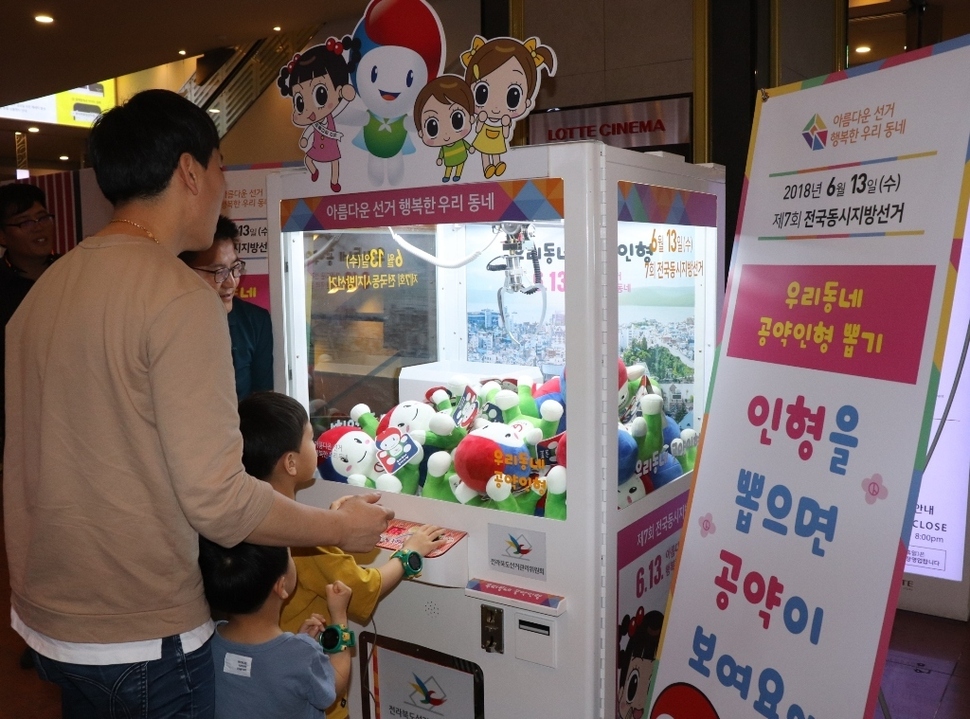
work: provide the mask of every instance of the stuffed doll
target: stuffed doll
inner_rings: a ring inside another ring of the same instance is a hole
[[[420,450],[409,462],[392,474],[386,471],[378,461],[378,446],[369,435],[356,427],[342,426],[325,431],[317,440],[318,469],[324,479],[395,493],[405,492],[411,494],[417,493],[419,477],[417,464],[424,456]]]
[[[630,426],[631,434],[638,444],[639,475],[644,485],[644,490],[648,492],[672,481],[682,475],[680,464],[667,450],[664,440],[664,425],[663,402],[662,396],[650,393],[641,397],[639,401],[641,416],[634,419]]]
[[[695,430],[687,428],[681,431],[680,438],[674,441],[671,446],[671,452],[680,464],[684,473],[688,472],[694,469],[696,457],[696,450],[699,438]]]
[[[559,433],[559,427],[564,414],[564,407],[556,400],[547,398],[541,407],[537,405],[529,378],[521,378],[518,383],[516,392],[502,389],[485,395],[486,403],[499,409],[501,416],[494,416],[492,420],[513,426],[533,446],[543,439],[548,439]],[[538,429],[538,435],[534,430]]]
[[[629,427],[620,423],[618,431],[618,507],[621,508],[642,499],[653,488],[651,483],[649,489],[638,471],[639,461],[639,446],[634,431],[642,438],[646,433],[646,422],[642,417],[638,417]]]
[[[533,456],[533,449],[519,432],[510,426],[500,423],[486,422],[468,434],[450,456],[442,451],[429,457],[428,472],[422,495],[434,498],[528,514],[533,514],[537,503],[545,492],[545,484],[539,476],[542,466]],[[528,431],[535,435],[539,431],[533,428]]]
[[[394,428],[412,437],[421,445],[437,449],[452,450],[466,434],[465,430],[457,426],[451,415],[451,408],[449,396],[444,390],[439,390],[432,396],[436,403],[434,407],[427,403],[418,401],[405,401],[393,407],[379,419],[374,415],[366,404],[355,405],[351,410],[350,417],[359,424],[362,430],[375,439],[390,429]]]

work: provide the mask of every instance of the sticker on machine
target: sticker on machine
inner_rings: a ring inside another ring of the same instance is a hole
[[[490,568],[496,571],[546,581],[547,577],[546,537],[544,532],[534,531],[494,524],[488,524],[488,551]]]

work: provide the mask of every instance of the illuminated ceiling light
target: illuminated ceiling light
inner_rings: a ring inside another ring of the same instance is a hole
[[[39,133],[39,128],[34,126],[32,126],[27,128],[29,133]]]
[[[65,155],[61,155],[60,157],[59,155],[59,160],[64,161],[65,161],[69,160],[69,156]]]
[[[221,111],[217,108],[210,108],[209,107],[208,112],[215,114],[217,114]]]
[[[863,54],[868,53],[872,50],[869,46],[865,45],[860,45],[854,50],[858,53]]]
[[[178,53],[180,56],[184,56],[186,55],[186,51],[184,50],[179,50]]]
[[[280,32],[281,30],[281,26],[274,26],[273,29],[276,32]]]
[[[44,24],[50,24],[54,22],[53,18],[48,15],[39,14],[41,15],[36,15],[34,19],[37,23]]]

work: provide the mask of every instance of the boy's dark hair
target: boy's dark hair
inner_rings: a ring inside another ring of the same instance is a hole
[[[298,401],[284,394],[268,391],[251,394],[239,403],[240,430],[244,444],[242,461],[247,472],[258,479],[268,479],[278,461],[286,452],[299,452],[309,418],[305,409]]]
[[[214,235],[213,244],[226,241],[232,242],[234,249],[237,249],[237,240],[239,232],[238,227],[235,223],[226,216],[220,215],[218,219]],[[181,253],[177,257],[190,266],[194,266],[199,256],[208,251],[209,248],[200,251],[188,250]]]
[[[0,186],[0,221],[5,221],[9,218],[28,210],[36,203],[40,204],[46,209],[47,205],[45,193],[37,186],[25,183],[15,182]]]
[[[231,615],[250,614],[257,611],[266,601],[279,578],[287,573],[289,556],[287,547],[271,547],[251,544],[244,542],[227,549],[201,536],[199,540],[199,563],[203,580],[205,596],[211,610]]]
[[[167,188],[182,155],[188,151],[203,167],[207,167],[213,152],[219,147],[219,136],[213,121],[206,112],[178,94],[167,90],[154,89],[137,93],[123,105],[110,109],[96,120],[88,139],[88,152],[101,192],[115,206],[133,199],[147,199],[157,196]]]

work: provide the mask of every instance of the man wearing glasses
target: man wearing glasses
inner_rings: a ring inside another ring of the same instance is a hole
[[[232,220],[220,214],[212,246],[207,250],[199,252],[183,252],[178,256],[201,277],[219,296],[227,310],[237,396],[240,401],[253,392],[273,390],[273,340],[270,314],[264,309],[241,299],[235,294],[241,277],[245,270],[245,262],[239,260],[236,250],[239,229]]]
[[[53,253],[54,229],[54,216],[47,210],[45,193],[39,188],[30,184],[13,183],[0,186],[0,244],[5,250],[0,262],[0,410],[5,402],[3,388],[5,337],[3,329],[34,283],[59,256]],[[0,411],[0,462],[1,468],[5,432],[4,413]]]

